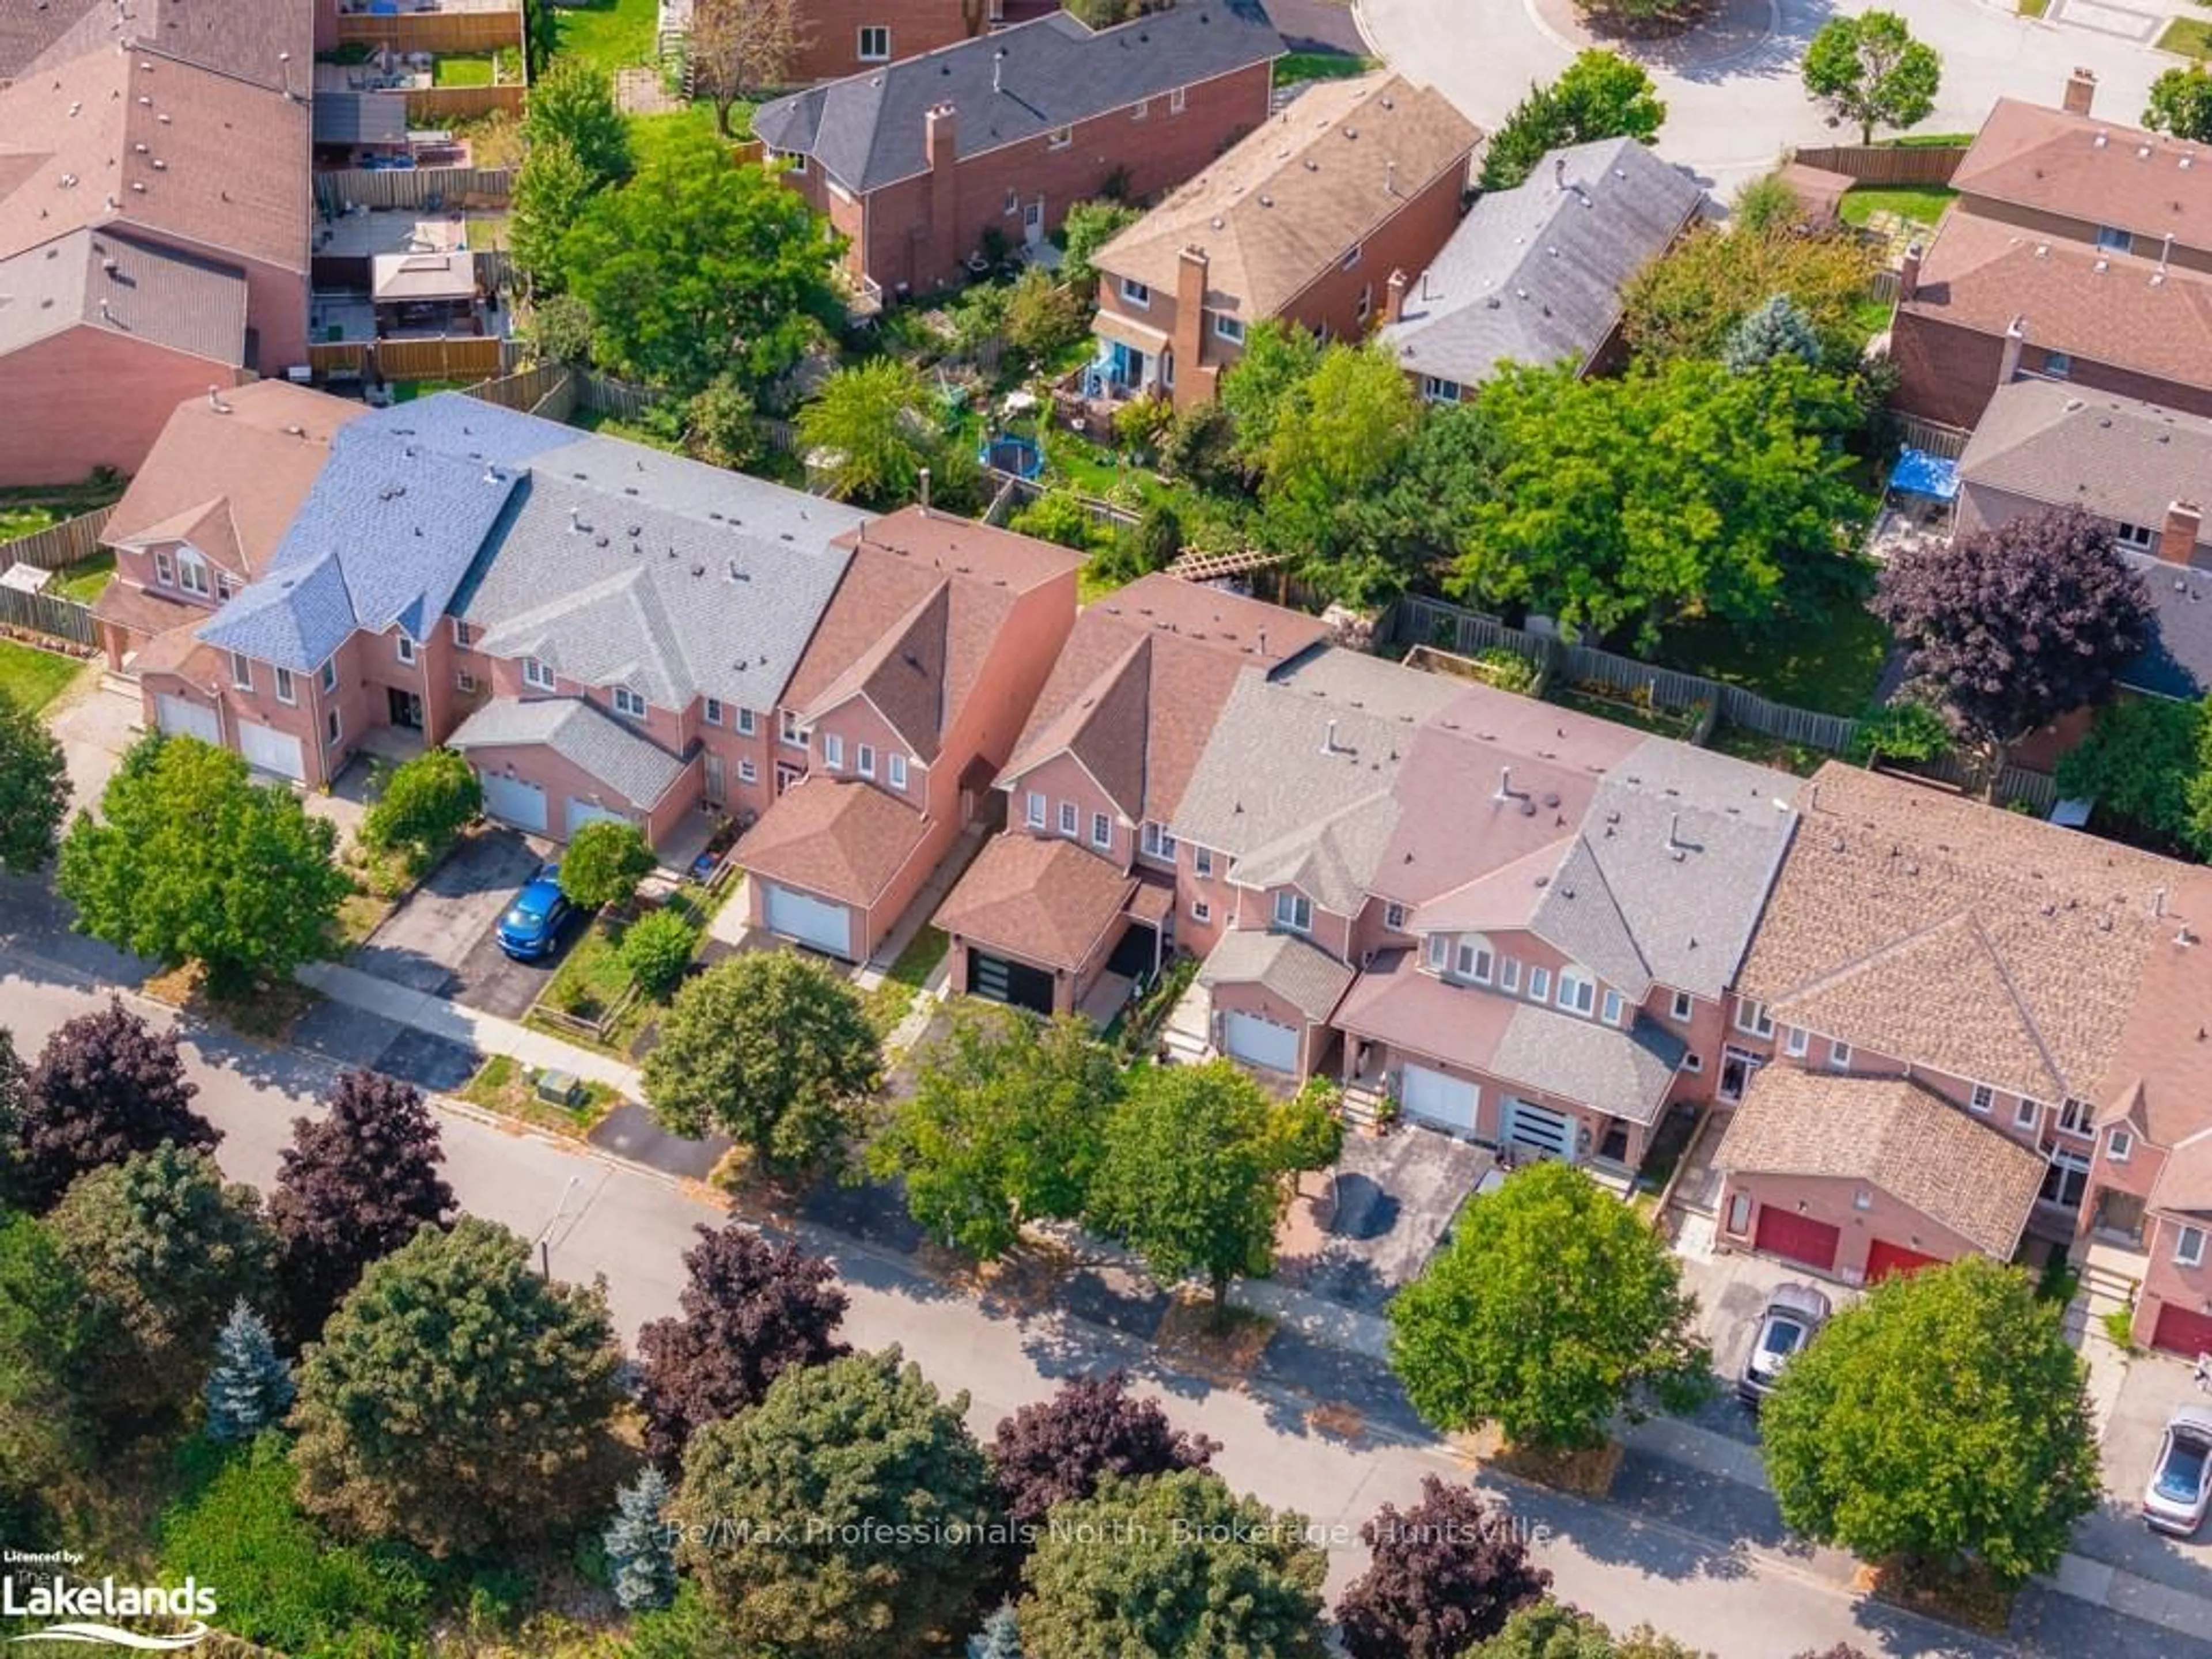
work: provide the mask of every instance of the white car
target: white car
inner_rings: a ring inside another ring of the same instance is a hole
[[[2212,1503],[2212,1409],[2191,1405],[2177,1407],[2168,1420],[2142,1503],[2142,1516],[2152,1529],[2182,1536],[2190,1535],[2202,1524]]]
[[[1739,1397],[1753,1408],[1771,1391],[1786,1364],[1807,1346],[1832,1315],[1832,1303],[1824,1293],[1805,1284],[1788,1283],[1777,1286],[1759,1322],[1738,1384]]]

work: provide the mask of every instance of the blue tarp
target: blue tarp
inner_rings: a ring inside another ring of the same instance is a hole
[[[1890,489],[1948,502],[1954,499],[1960,489],[1956,460],[1941,459],[1917,448],[1904,448],[1888,481]]]

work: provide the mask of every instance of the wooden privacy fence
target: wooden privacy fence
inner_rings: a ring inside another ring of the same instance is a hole
[[[43,593],[33,594],[0,586],[0,623],[57,636],[89,647],[98,645],[96,628],[90,607],[81,603]]]
[[[1476,658],[1485,650],[1504,648],[1522,657],[1540,671],[1552,667],[1554,641],[1550,637],[1512,628],[1499,620],[1431,599],[1408,595],[1400,599],[1378,636],[1409,645],[1419,644],[1445,649],[1462,657]]]
[[[1967,151],[1967,146],[1843,145],[1797,149],[1792,157],[1799,164],[1846,174],[1860,184],[1884,185],[1948,185]]]
[[[441,167],[367,171],[349,169],[317,173],[313,181],[319,209],[335,214],[351,204],[381,209],[455,208],[471,201],[501,206],[512,198],[514,171],[504,168]]]
[[[520,364],[524,351],[520,343],[492,337],[459,336],[309,343],[309,362],[318,378],[351,374],[394,380],[436,379],[480,381],[495,377]]]
[[[47,570],[58,570],[89,556],[100,550],[101,533],[113,510],[112,505],[70,519],[14,541],[0,544],[0,571],[21,563]]]
[[[542,363],[466,388],[468,396],[518,411],[531,412],[569,380],[569,370],[559,363]]]
[[[611,416],[628,422],[637,422],[666,395],[653,388],[620,380],[591,371],[577,371],[574,375],[579,403],[595,413]]]
[[[337,17],[337,40],[341,46],[357,44],[389,46],[402,52],[462,53],[489,52],[504,47],[520,48],[524,43],[523,17],[520,3],[512,9],[386,14],[347,13]]]
[[[1893,413],[1892,416],[1901,445],[1916,448],[1942,459],[1959,459],[1972,435],[1968,431],[1907,414]]]

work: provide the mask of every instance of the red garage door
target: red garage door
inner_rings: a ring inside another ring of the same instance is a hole
[[[2161,1308],[2151,1335],[2154,1347],[2192,1358],[2200,1353],[2212,1353],[2212,1316],[2169,1304]]]
[[[1881,1240],[1875,1240],[1869,1249],[1866,1274],[1866,1281],[1871,1285],[1894,1274],[1909,1274],[1928,1267],[1940,1265],[1939,1259]]]
[[[1832,1269],[1840,1247],[1839,1228],[1770,1205],[1761,1208],[1753,1242],[1758,1249],[1822,1270]]]

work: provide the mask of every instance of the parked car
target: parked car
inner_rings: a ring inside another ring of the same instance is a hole
[[[1824,1293],[1807,1285],[1790,1283],[1777,1286],[1760,1320],[1738,1385],[1739,1397],[1754,1408],[1772,1390],[1787,1363],[1809,1343],[1833,1311],[1829,1299]]]
[[[2187,1537],[2202,1524],[2212,1503],[2212,1408],[2186,1405],[2176,1408],[2169,1419],[2143,1498],[2142,1513],[2148,1526],[2159,1531]]]
[[[547,864],[519,891],[501,920],[496,931],[497,942],[503,951],[514,960],[531,961],[545,957],[557,947],[561,933],[574,911],[560,887],[558,864]]]

